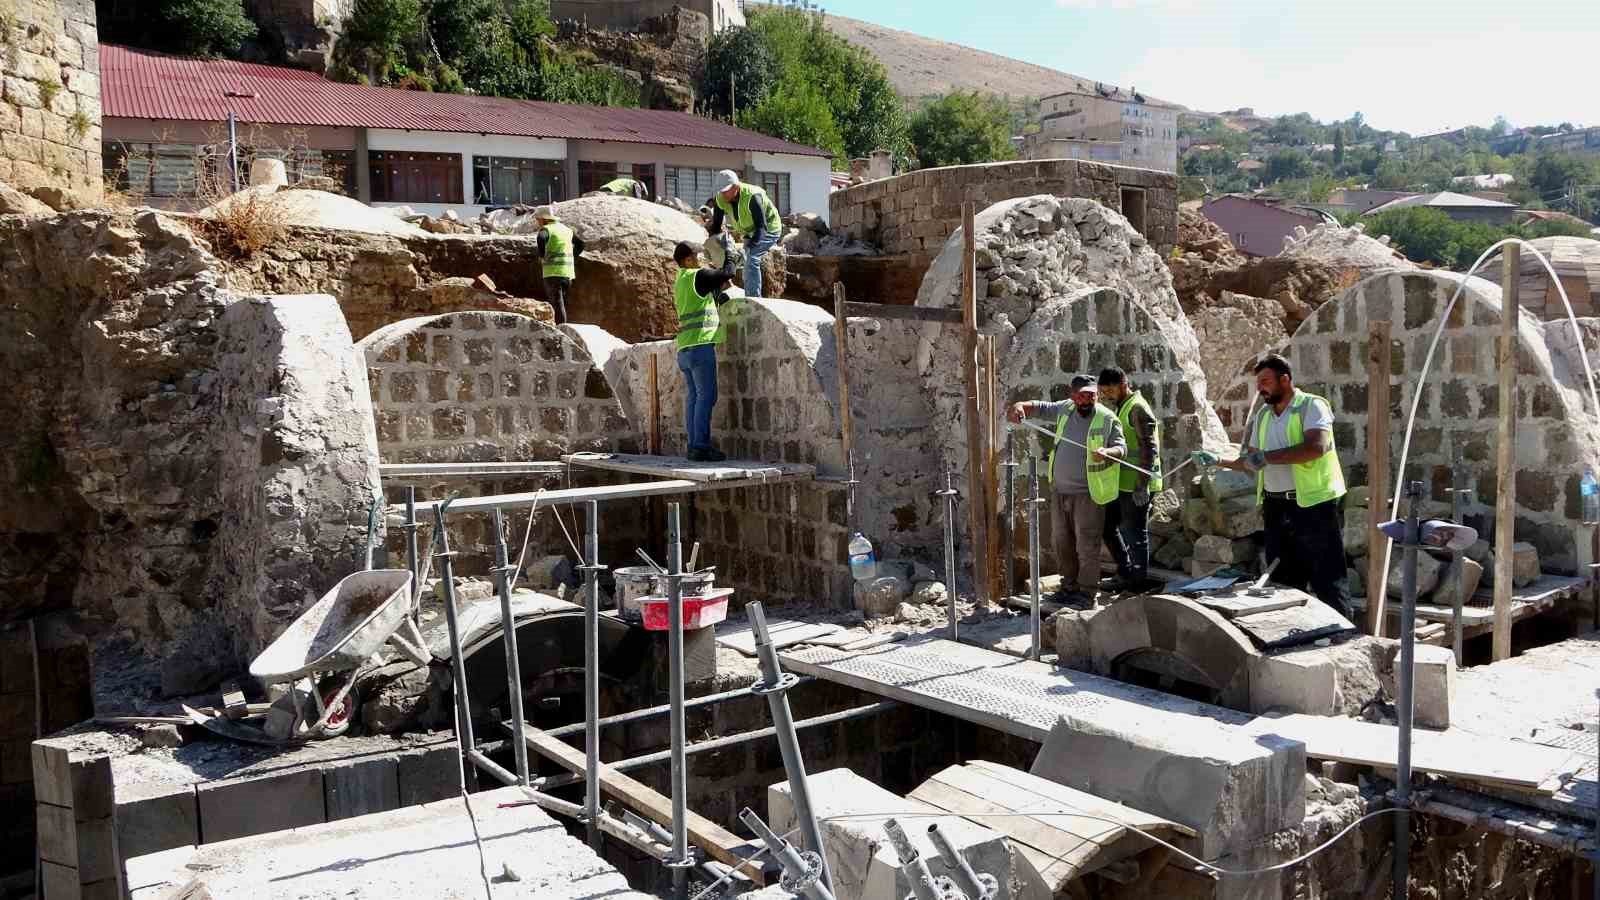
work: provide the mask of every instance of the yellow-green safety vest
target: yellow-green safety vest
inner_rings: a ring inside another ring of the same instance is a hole
[[[707,344],[721,344],[724,340],[724,334],[714,296],[701,295],[695,288],[695,276],[699,269],[686,268],[680,270],[676,277],[674,289],[675,306],[679,324],[675,342],[676,349],[680,350]]]
[[[784,231],[777,208],[763,188],[741,183],[738,197],[732,205],[719,193],[715,195],[715,202],[727,218],[731,218],[735,229],[743,235],[754,234],[755,225],[751,211],[751,197],[759,196],[762,200],[765,212],[765,229],[768,234],[781,236]]]
[[[1119,463],[1099,457],[1095,452],[1111,443],[1111,429],[1117,420],[1115,414],[1097,402],[1086,440],[1086,473],[1090,496],[1097,505],[1106,505],[1116,500],[1120,490]],[[1053,479],[1055,452],[1065,434],[1069,416],[1078,413],[1070,411],[1059,416],[1055,434],[1056,441],[1052,446],[1047,463],[1047,477]]]
[[[632,196],[638,182],[634,178],[619,177],[603,185],[600,190],[611,194]]]
[[[1325,453],[1316,460],[1292,465],[1297,506],[1304,508],[1309,507],[1346,495],[1346,486],[1337,454],[1333,432],[1329,429]],[[1286,436],[1291,447],[1304,441],[1303,416],[1305,406],[1314,401],[1326,402],[1324,398],[1295,389],[1290,401]],[[1254,447],[1264,450],[1269,428],[1269,418],[1273,413],[1270,406],[1263,408],[1258,417]],[[1257,501],[1261,504],[1265,491],[1265,468],[1257,473]]]
[[[575,260],[573,250],[573,232],[571,228],[558,222],[551,222],[544,227],[546,238],[541,273],[544,278],[575,278]]]
[[[1154,423],[1151,471],[1156,475],[1149,480],[1148,489],[1152,494],[1161,492],[1164,488],[1160,455],[1161,449],[1161,427],[1146,399],[1139,392],[1133,392],[1121,405],[1117,416],[1121,423],[1127,445],[1127,460],[1137,463],[1141,446],[1138,432],[1131,422],[1131,412],[1140,407]],[[1139,473],[1125,466],[1120,466],[1120,489],[1124,492],[1132,492],[1136,489]]]

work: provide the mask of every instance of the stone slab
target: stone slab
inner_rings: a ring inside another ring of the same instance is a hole
[[[323,778],[320,769],[308,768],[257,777],[202,783],[197,786],[201,841],[208,844],[254,835],[318,824],[326,821]]]
[[[118,784],[115,817],[118,853],[124,859],[199,843],[198,807],[194,785],[157,782]]]
[[[1255,596],[1242,589],[1235,588],[1226,592],[1202,594],[1195,598],[1196,602],[1229,618],[1296,607],[1305,605],[1309,596],[1303,592],[1290,589],[1273,588],[1267,596]]]
[[[906,897],[913,893],[912,881],[884,831],[884,822],[896,818],[935,876],[948,875],[948,868],[927,836],[928,826],[936,823],[977,872],[994,875],[1001,886],[994,900],[1009,900],[1012,896],[1013,866],[1011,850],[1000,833],[916,800],[899,797],[846,768],[808,774],[814,814],[818,817],[829,862],[837,900],[874,900]],[[768,787],[768,824],[781,835],[799,826],[786,780]]]
[[[471,801],[483,854],[481,858],[464,802],[459,799],[327,823],[288,832],[268,834],[130,860],[130,900],[160,900],[198,874],[214,900],[382,900],[398,897],[433,898],[481,896],[486,889],[479,876],[480,862],[493,880],[492,895],[497,900],[572,900],[605,896],[609,900],[647,900],[647,896],[631,890],[623,876],[537,807],[497,808],[522,796],[518,788],[505,788],[476,794]]]
[[[459,751],[453,741],[443,745],[397,753],[398,808],[442,800],[459,794]]]
[[[1319,639],[1355,629],[1354,625],[1335,610],[1318,600],[1311,598],[1304,605],[1243,615],[1232,619],[1232,624],[1248,635],[1253,642],[1263,649],[1274,649],[1310,643]]]
[[[396,809],[399,805],[398,760],[394,755],[387,754],[327,768],[323,772],[324,798],[327,822]]]

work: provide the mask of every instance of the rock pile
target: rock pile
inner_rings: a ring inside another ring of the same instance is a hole
[[[199,215],[209,218],[223,217],[249,204],[258,204],[264,207],[263,213],[284,224],[406,236],[421,235],[423,231],[386,210],[375,208],[349,197],[324,191],[287,188],[274,185],[262,185],[245,189],[201,210]]]

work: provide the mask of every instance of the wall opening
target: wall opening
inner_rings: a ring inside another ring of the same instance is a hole
[[[1139,234],[1148,236],[1146,228],[1146,192],[1142,189],[1124,187],[1120,188],[1120,200],[1121,212]]]

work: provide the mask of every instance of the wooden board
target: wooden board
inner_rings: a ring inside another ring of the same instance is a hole
[[[1413,732],[1412,763],[1415,770],[1451,777],[1536,791],[1556,776],[1577,771],[1583,762],[1569,750],[1456,731],[1437,732],[1418,729]],[[1260,718],[1246,727],[1255,734],[1274,734],[1305,743],[1307,757],[1341,761],[1392,769],[1397,766],[1398,731],[1397,727],[1351,719],[1298,714],[1277,718]]]
[[[1307,595],[1297,591],[1275,590],[1270,596],[1256,597],[1242,591],[1214,594],[1202,594],[1193,601],[1228,618],[1233,618],[1306,605]]]
[[[845,630],[837,624],[801,622],[781,619],[768,619],[768,633],[776,650],[810,641],[815,638],[840,632]],[[727,628],[717,635],[716,644],[738,651],[746,656],[756,657],[754,630],[749,624]],[[866,636],[856,635],[857,640]]]
[[[1590,586],[1589,579],[1546,574],[1533,584],[1525,588],[1513,591],[1512,621],[1516,622],[1552,609],[1557,603],[1575,596]],[[1462,611],[1462,624],[1469,638],[1492,628],[1494,615],[1492,610],[1483,606],[1466,605]],[[1418,603],[1416,609],[1417,618],[1423,621],[1450,624],[1453,612],[1451,607],[1428,603]],[[1479,590],[1472,599],[1479,603],[1492,603],[1493,593],[1487,590]],[[1367,608],[1366,597],[1355,597],[1351,603],[1358,611]],[[1386,611],[1391,616],[1398,616],[1398,609],[1391,605]]]
[[[693,462],[681,457],[627,454],[578,453],[563,455],[562,462],[586,468],[703,482],[734,480],[750,480],[759,481],[766,478],[812,477],[817,473],[812,465],[778,462],[774,463],[730,460],[716,463]]]
[[[1374,319],[1369,322],[1367,372],[1368,376],[1367,483],[1370,487],[1368,515],[1368,534],[1369,548],[1366,584],[1381,585],[1386,574],[1386,554],[1379,550],[1387,546],[1387,539],[1377,528],[1386,518],[1389,510],[1390,458],[1389,426],[1390,420],[1390,382],[1392,346],[1390,321]],[[1366,617],[1367,633],[1383,637],[1386,621],[1384,597],[1380,596]]]
[[[759,884],[765,884],[759,865],[745,862],[745,851],[754,852],[748,842],[698,814],[688,810],[686,826],[688,841],[704,849],[713,858],[739,870]],[[634,811],[665,827],[670,827],[672,822],[672,804],[671,799],[603,763],[598,767],[601,792],[616,799]],[[524,725],[523,732],[528,748],[557,763],[572,773],[581,775],[585,772],[586,760],[584,752],[534,727]]]

